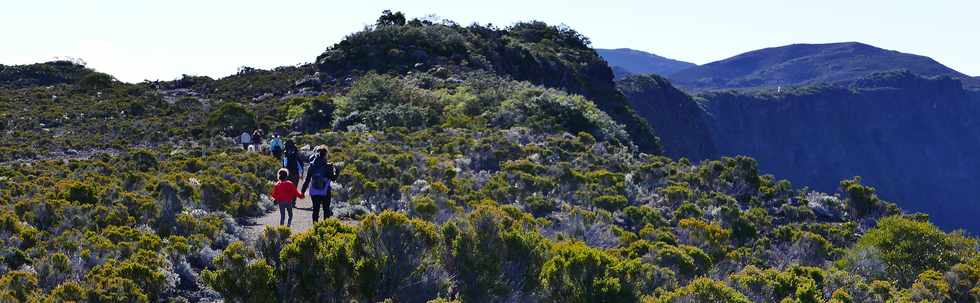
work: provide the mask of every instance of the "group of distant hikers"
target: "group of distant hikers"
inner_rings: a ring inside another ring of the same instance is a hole
[[[291,140],[284,140],[276,133],[268,143],[268,153],[281,160],[282,167],[277,173],[277,180],[270,195],[279,207],[280,215],[280,225],[291,226],[293,215],[293,209],[298,198],[304,198],[308,192],[312,203],[312,218],[313,222],[319,221],[321,207],[325,218],[333,216],[331,208],[331,184],[339,174],[339,168],[328,160],[328,148],[324,145],[317,146],[312,156],[306,157]],[[243,132],[240,138],[243,149],[248,151],[263,152],[262,145],[263,132],[258,129],[251,133]],[[306,172],[301,188],[298,186],[300,177]]]

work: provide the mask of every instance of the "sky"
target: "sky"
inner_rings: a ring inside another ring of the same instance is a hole
[[[505,26],[520,21],[537,20],[570,26],[590,38],[596,48],[631,48],[652,52],[665,57],[703,64],[752,50],[795,43],[820,43],[856,41],[903,52],[925,55],[968,75],[980,77],[980,0],[899,0],[743,1],[661,0],[633,1],[611,0],[571,1],[496,0],[488,1],[428,0],[419,1],[249,0],[178,0],[160,1],[138,0],[5,0],[0,7],[0,64],[11,65],[50,61],[56,58],[81,58],[91,68],[114,75],[122,81],[173,80],[184,74],[223,77],[234,73],[242,66],[268,68],[312,62],[327,47],[373,23],[384,9],[403,11],[409,18],[435,16],[462,24],[478,23]]]

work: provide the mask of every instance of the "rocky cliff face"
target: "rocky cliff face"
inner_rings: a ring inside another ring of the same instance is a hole
[[[706,140],[702,127],[679,117],[692,117],[691,108],[676,104],[691,104],[684,97],[670,94],[672,87],[647,85],[648,89],[640,93],[627,93],[640,112],[646,116],[659,131],[671,156],[703,157],[705,150],[693,149],[689,146],[714,146],[720,156],[745,155],[758,159],[762,170],[792,181],[797,186],[805,186],[824,191],[836,191],[837,181],[859,175],[868,184],[877,187],[883,198],[899,204],[905,210],[925,212],[945,228],[965,228],[974,232],[980,229],[980,153],[980,94],[963,89],[960,81],[948,78],[925,79],[903,71],[877,74],[851,82],[789,89],[743,92],[732,91],[703,93],[697,96],[704,111],[694,114],[693,118],[704,117],[711,136]],[[670,150],[676,141],[685,141],[686,148]],[[659,111],[641,109],[643,104],[656,104]]]
[[[674,87],[665,79],[659,76],[651,75],[629,76],[617,82],[618,87],[626,96],[637,113],[646,118],[650,124],[664,129],[658,131],[666,155],[675,158],[685,157],[694,161],[717,158],[718,152],[711,134],[708,114],[695,99]]]

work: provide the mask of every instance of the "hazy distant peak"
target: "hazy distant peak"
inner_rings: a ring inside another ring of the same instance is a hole
[[[596,49],[599,55],[603,57],[614,70],[620,70],[627,73],[617,73],[617,78],[627,74],[650,74],[669,75],[688,68],[696,66],[695,64],[663,57],[652,53],[626,48],[619,48],[615,49]]]

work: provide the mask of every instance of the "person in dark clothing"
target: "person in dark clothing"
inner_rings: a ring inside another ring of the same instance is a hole
[[[289,175],[290,181],[294,182],[294,184],[298,184],[299,179],[303,171],[303,164],[299,150],[291,140],[286,141],[282,160],[283,162],[283,167],[289,171]]]
[[[262,144],[263,144],[263,140],[264,132],[260,129],[255,129],[252,133],[252,145],[253,151],[260,153],[264,152]]]
[[[312,218],[314,222],[318,221],[320,208],[323,207],[324,217],[327,218],[333,216],[330,208],[331,200],[331,183],[339,175],[339,171],[335,165],[327,160],[328,151],[326,146],[321,145],[316,148],[316,153],[313,157],[302,187],[302,193],[306,193],[308,189],[313,206],[312,213]]]
[[[258,146],[262,144],[263,142],[264,132],[260,129],[255,129],[252,134],[252,140],[254,144]]]

